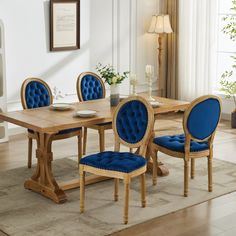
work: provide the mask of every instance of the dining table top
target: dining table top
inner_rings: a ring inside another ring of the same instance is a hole
[[[106,123],[112,121],[112,115],[116,107],[111,107],[110,104],[109,98],[103,98],[105,99],[100,99],[82,102],[71,103],[71,109],[63,111],[54,110],[50,107],[45,107],[8,112],[4,112],[0,113],[0,120],[6,121],[41,133],[56,133],[62,130],[67,129],[81,127],[95,124],[100,123]],[[160,97],[154,96],[152,97],[161,104],[153,110],[155,115],[163,113],[171,112],[181,110],[185,110],[188,106],[190,102],[188,102]],[[94,110],[97,112],[96,116],[88,118],[81,117],[75,116],[76,112],[81,110]],[[147,98],[147,94],[143,94],[138,95]]]

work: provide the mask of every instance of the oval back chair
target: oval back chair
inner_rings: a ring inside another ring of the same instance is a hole
[[[131,97],[130,99],[127,99],[125,104],[121,103],[117,108],[114,114],[113,121],[113,128],[115,135],[116,143],[120,143],[131,148],[143,147],[146,148],[146,143],[142,143],[147,140],[147,135],[149,135],[151,131],[149,130],[153,128],[153,116],[149,113],[153,114],[153,109],[147,109],[151,107],[148,102],[144,99],[139,97],[139,98],[135,100]],[[141,153],[144,155],[146,151],[144,149]]]
[[[101,78],[96,74],[92,72],[85,72],[80,74],[77,80],[77,91],[78,97],[80,101],[85,101],[98,99],[105,98],[106,92],[104,84]]]
[[[38,78],[27,78],[23,83],[21,89],[21,102],[24,110],[25,109],[32,109],[42,107],[49,106],[53,103],[53,98],[52,93],[50,88],[46,82]],[[69,129],[63,130],[54,135],[52,141],[57,140],[64,139],[76,136],[78,137],[78,159],[79,161],[82,155],[82,132],[81,128],[76,128],[74,129]],[[34,139],[38,140],[38,136],[37,133],[30,129],[28,129],[28,168],[31,168],[32,164],[32,144],[33,146],[32,140]]]
[[[89,172],[98,175],[113,178],[115,179],[114,201],[118,201],[118,191],[119,179],[123,179],[125,186],[125,196],[124,219],[124,223],[128,224],[129,185],[132,177],[141,176],[141,199],[142,207],[145,207],[146,203],[145,196],[145,180],[146,164],[145,155],[148,143],[153,130],[154,120],[154,114],[153,109],[149,103],[144,98],[136,96],[124,100],[118,105],[113,115],[113,127],[115,135],[115,152],[108,151],[95,154],[85,157],[80,160],[80,184],[80,209],[81,213],[84,212],[84,198],[85,172]],[[137,153],[125,152],[120,152],[120,143],[130,148],[137,148]]]
[[[195,173],[195,158],[206,157],[208,158],[208,191],[211,192],[212,190],[212,169],[213,147],[213,142],[217,126],[220,120],[221,114],[221,103],[220,99],[216,96],[212,95],[206,95],[193,100],[184,114],[183,123],[184,134],[177,135],[165,136],[154,138],[152,148],[152,158],[155,163],[157,162],[157,152],[159,151],[164,153],[170,156],[181,158],[184,160],[184,196],[188,196],[189,163],[191,159],[191,177],[193,180]],[[156,175],[152,183],[156,184]]]
[[[185,112],[184,118],[183,121],[183,126],[186,138],[188,135],[192,140],[201,141],[207,140],[212,136],[216,129],[218,125],[220,119],[221,113],[221,103],[218,97],[211,95],[213,96],[203,96],[197,99],[191,103],[191,104]]]
[[[38,78],[27,78],[23,83],[21,89],[21,99],[22,105],[24,109],[29,109],[47,106],[51,105],[53,101],[53,98],[51,90],[47,83],[42,80]]]
[[[106,92],[105,88],[104,83],[100,77],[96,74],[92,72],[84,72],[79,75],[79,76],[77,80],[77,94],[80,102],[86,101],[105,98]],[[83,142],[83,152],[84,156],[86,154],[87,138],[87,128],[89,128],[97,130],[99,134],[99,142],[100,152],[101,152],[105,150],[105,130],[112,129],[111,121],[107,123],[101,123],[84,127]]]

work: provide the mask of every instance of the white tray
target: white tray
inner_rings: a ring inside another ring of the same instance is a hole
[[[157,101],[151,101],[150,103],[153,108],[160,107],[161,103]]]
[[[54,110],[58,110],[61,111],[68,110],[72,108],[70,104],[66,103],[55,103],[49,106]]]
[[[92,110],[79,110],[81,111],[77,111],[75,115],[79,117],[85,117],[90,118],[88,117],[93,117],[98,113],[96,111]]]

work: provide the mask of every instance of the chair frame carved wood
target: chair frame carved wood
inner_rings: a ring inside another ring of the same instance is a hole
[[[104,123],[106,124],[94,125],[84,126],[83,139],[83,155],[87,154],[86,153],[87,141],[87,130],[88,128],[93,129],[98,131],[99,135],[99,148],[100,152],[103,152],[105,149],[105,130],[113,129],[112,128],[112,123]],[[92,72],[84,72],[80,74],[77,80],[76,89],[77,87],[77,94],[79,101],[84,101],[81,89],[81,82],[83,77],[87,75],[91,75],[95,77],[95,78],[99,80],[102,86],[103,97],[101,98],[105,98],[106,94],[106,91],[104,83],[102,79],[96,74]]]
[[[26,88],[28,84],[35,81],[36,82],[38,82],[44,85],[48,91],[49,95],[50,102],[49,106],[50,105],[53,103],[53,96],[50,88],[46,82],[41,79],[37,78],[27,78],[23,83],[21,89],[21,101],[23,108],[24,109],[28,109],[25,94]],[[76,136],[78,137],[78,163],[82,156],[82,128],[81,130],[75,131],[69,133],[63,134],[56,134],[52,136],[51,141],[60,140],[70,138]],[[35,132],[28,132],[28,168],[31,168],[32,164],[32,152],[33,140],[34,138],[37,142],[37,146],[38,144],[39,134],[38,134]]]
[[[121,144],[127,147],[132,148],[137,148],[136,154],[145,157],[146,152],[147,150],[147,146],[150,140],[151,135],[153,131],[154,121],[154,114],[153,109],[149,103],[143,98],[139,96],[134,96],[123,100],[117,107],[114,113],[113,118],[113,128],[115,136],[115,146],[114,151],[119,153]],[[85,191],[84,187],[85,183],[85,172],[89,172],[98,175],[114,178],[114,201],[118,201],[118,193],[119,179],[124,179],[124,202],[125,200],[124,209],[124,216],[123,220],[124,224],[128,224],[128,215],[129,197],[129,193],[131,178],[138,176],[140,176],[141,188],[141,206],[144,207],[146,206],[145,173],[148,165],[146,165],[136,170],[129,173],[120,172],[101,169],[85,165],[80,164],[79,170],[81,183],[80,188],[80,212],[83,213],[84,211],[84,207]],[[117,116],[121,107],[125,104],[131,101],[136,101],[141,101],[146,106],[148,114],[148,123],[146,128],[146,132],[140,141],[136,143],[129,143],[122,139],[118,134],[116,124]]]
[[[188,196],[189,174],[189,162],[191,159],[191,171],[190,173],[191,179],[194,179],[195,173],[195,159],[198,158],[207,157],[208,161],[208,192],[212,192],[212,170],[213,148],[213,143],[216,131],[216,128],[211,135],[201,140],[196,138],[192,136],[188,129],[187,124],[188,118],[193,108],[198,104],[208,99],[214,99],[218,100],[220,107],[220,112],[222,109],[221,100],[217,96],[211,95],[206,95],[200,97],[196,99],[191,103],[186,111],[185,111],[183,119],[183,127],[185,135],[185,141],[184,152],[180,152],[174,151],[164,147],[158,145],[154,143],[151,144],[151,154],[153,161],[157,166],[158,156],[158,152],[161,152],[170,156],[183,159],[184,161],[184,196],[186,197]],[[209,149],[201,151],[193,152],[190,151],[191,140],[198,142],[203,142],[208,141]],[[157,179],[157,175],[155,175],[153,182],[155,186]],[[216,127],[217,128],[221,117],[221,113]]]

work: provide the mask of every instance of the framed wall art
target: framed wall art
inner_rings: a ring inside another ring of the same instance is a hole
[[[73,50],[80,48],[80,0],[50,0],[50,51],[54,51]]]

